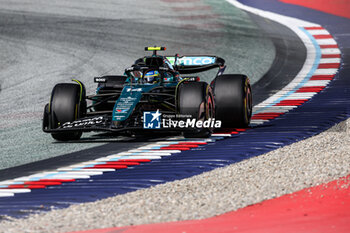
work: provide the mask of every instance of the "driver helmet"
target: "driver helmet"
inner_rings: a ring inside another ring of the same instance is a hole
[[[148,83],[152,83],[158,79],[156,78],[160,76],[160,75],[158,71],[150,71],[146,73],[144,77],[145,81]]]

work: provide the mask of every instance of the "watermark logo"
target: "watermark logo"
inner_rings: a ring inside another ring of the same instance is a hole
[[[143,117],[143,129],[149,129],[172,128],[221,128],[221,121],[213,118],[210,118],[206,120],[198,120],[194,118],[190,115],[174,114],[163,114],[158,111],[152,111],[144,112]]]
[[[157,111],[149,112],[144,112],[143,117],[144,125],[143,123],[143,128],[146,129],[160,129],[161,127],[161,114],[158,109]]]
[[[221,128],[221,122],[220,120],[216,120],[213,118],[208,119],[204,121],[202,121],[191,118],[184,120],[173,120],[170,118],[168,119],[163,119],[163,128]]]

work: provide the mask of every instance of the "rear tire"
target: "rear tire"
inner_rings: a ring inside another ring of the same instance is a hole
[[[219,76],[214,79],[213,86],[215,102],[215,118],[222,121],[222,127],[227,128],[245,128],[249,126],[250,121],[252,113],[252,96],[251,89],[248,77],[244,75],[227,74]]]
[[[185,83],[180,86],[178,92],[179,100],[178,104],[179,108],[179,113],[185,115],[190,115],[197,120],[202,120],[204,121],[210,118],[214,118],[215,111],[214,110],[213,97],[212,92],[210,87],[207,83],[203,82],[192,82],[188,83]],[[213,132],[213,128],[202,128],[200,129],[196,129],[195,132],[184,132],[183,134],[185,138],[205,138],[210,137],[211,133]]]
[[[62,83],[56,85],[53,89],[49,109],[49,116],[50,128],[54,129],[60,126],[66,122],[71,122],[78,119],[86,114],[86,106],[84,109],[85,95],[84,97],[80,86],[76,84],[66,83]],[[60,141],[78,140],[81,136],[83,132],[76,131],[78,132],[59,132],[51,133],[52,137],[57,140]]]

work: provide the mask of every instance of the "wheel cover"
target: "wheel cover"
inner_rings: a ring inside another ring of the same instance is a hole
[[[252,101],[251,88],[248,86],[247,88],[245,102],[246,108],[245,106],[246,110],[246,114],[247,120],[249,122],[250,119],[252,114]]]

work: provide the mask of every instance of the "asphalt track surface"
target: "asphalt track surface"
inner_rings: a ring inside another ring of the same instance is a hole
[[[218,3],[212,0],[177,3],[170,1],[119,1],[115,3],[108,1],[64,1],[54,2],[1,0],[0,5],[0,110],[0,169],[5,169],[55,157],[69,153],[103,145],[108,142],[119,142],[116,151],[142,144],[142,140],[126,138],[95,138],[86,133],[81,143],[55,143],[51,137],[41,131],[42,108],[48,101],[52,87],[59,82],[67,82],[74,77],[84,82],[90,93],[94,91],[93,77],[105,74],[119,74],[137,58],[144,55],[143,47],[149,45],[163,45],[168,47],[167,53],[191,54],[215,54],[225,58],[228,66],[227,73],[248,73],[253,84],[267,71],[274,59],[275,51],[273,44],[250,19],[248,15],[224,2]],[[8,179],[3,174],[0,179]],[[108,152],[109,145],[103,148]],[[35,170],[35,165],[28,165]]]

